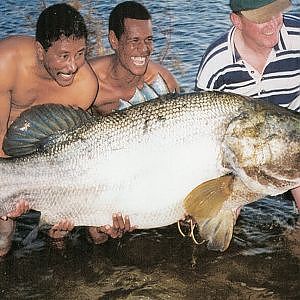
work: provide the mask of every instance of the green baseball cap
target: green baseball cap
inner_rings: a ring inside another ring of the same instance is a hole
[[[230,0],[230,6],[233,12],[239,12],[243,15],[248,19],[256,23],[263,23],[268,21],[272,19],[272,17],[277,15],[287,10],[291,7],[291,1],[287,0]]]

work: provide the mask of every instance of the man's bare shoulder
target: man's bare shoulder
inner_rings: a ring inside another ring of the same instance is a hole
[[[22,50],[22,52],[26,51],[27,50],[34,50],[34,45],[35,41],[33,37],[27,36],[11,36],[5,38],[0,41],[0,51],[7,54],[13,53],[17,53]]]
[[[0,56],[1,58],[0,63],[0,67],[5,67],[3,66],[9,65],[10,70],[12,68],[14,64],[20,64],[20,63],[23,59],[23,58],[30,56],[31,58],[33,54],[35,49],[34,44],[35,40],[31,37],[21,36],[12,36],[4,39],[0,41]]]
[[[147,71],[145,75],[145,80],[146,82],[151,84],[158,74],[162,75],[161,76],[167,84],[170,91],[175,91],[179,92],[179,86],[175,78],[169,70],[160,64],[152,61],[150,61],[148,65]]]
[[[74,83],[71,87],[77,90],[77,89],[81,90],[81,97],[85,96],[85,98],[92,100],[94,100],[96,96],[98,89],[98,81],[96,75],[94,71],[88,62],[86,62],[80,69],[77,75],[75,85]]]
[[[86,61],[84,65],[79,69],[78,76],[77,75],[78,79],[79,80],[86,83],[87,82],[90,80],[92,80],[92,84],[97,81],[97,78],[95,72],[90,63]]]
[[[29,67],[32,62],[34,57],[34,39],[30,37],[16,36],[11,36],[0,41],[0,70],[1,86],[1,90],[8,90],[12,88],[15,83],[15,81],[19,68],[25,66]]]
[[[113,55],[106,55],[104,56],[100,56],[90,59],[89,62],[92,68],[96,74],[98,78],[102,79],[102,78],[106,77],[106,73],[107,73],[112,62],[112,59]]]

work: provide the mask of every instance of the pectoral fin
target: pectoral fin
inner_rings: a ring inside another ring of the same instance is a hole
[[[199,233],[204,240],[208,241],[207,246],[208,249],[218,251],[225,251],[228,247],[232,238],[233,233],[233,229],[236,220],[236,216],[234,212],[229,210],[220,211],[218,215],[214,218],[208,219],[202,222],[198,222]]]
[[[204,183],[195,188],[184,200],[184,205],[186,212],[194,218],[198,225],[200,235],[204,240],[208,241],[207,247],[212,250],[216,250],[223,251],[227,249],[230,243],[236,218],[235,214],[230,210],[221,210],[225,201],[229,199],[232,195],[232,188],[234,179],[234,175],[227,175],[211,180]]]
[[[217,215],[224,203],[228,198],[231,194],[234,177],[233,175],[227,175],[205,182],[201,184],[195,188],[188,194],[184,200],[184,207],[187,213],[195,218],[197,222],[206,219],[210,218]]]

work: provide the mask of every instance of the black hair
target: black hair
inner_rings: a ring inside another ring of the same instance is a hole
[[[147,9],[141,4],[134,1],[126,1],[117,5],[111,12],[109,18],[109,30],[112,30],[115,34],[118,40],[124,31],[124,19],[127,18],[142,20],[151,20],[151,16]]]
[[[81,15],[76,9],[69,5],[64,3],[63,3],[50,6],[43,11],[42,12],[39,17],[36,26],[36,39],[43,47],[46,50],[56,41],[61,38],[61,36],[69,37],[73,35],[76,38],[85,38],[87,41],[87,30],[86,25],[84,19]]]

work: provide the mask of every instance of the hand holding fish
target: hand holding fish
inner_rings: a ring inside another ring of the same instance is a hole
[[[120,213],[116,214],[113,214],[112,218],[113,224],[112,226],[108,225],[97,227],[88,227],[88,231],[92,239],[95,244],[100,244],[106,242],[109,236],[113,238],[120,238],[126,232],[130,232],[137,228],[135,226],[131,226],[130,221],[128,215],[123,218]],[[68,233],[74,229],[74,223],[68,219],[64,219],[52,226],[52,227],[48,232],[49,236],[54,239],[60,239],[65,237]]]
[[[11,211],[4,216],[1,216],[0,219],[4,220],[5,221],[9,218],[16,218],[27,212],[29,209],[29,202],[25,200],[19,200],[21,201],[17,202],[15,209]]]
[[[117,213],[119,214],[113,214],[113,226],[111,227],[109,226],[105,226],[105,228],[101,228],[101,230],[113,238],[120,237],[122,237],[123,233],[127,232],[131,232],[137,228],[136,226],[131,226],[130,221],[128,216],[122,217],[121,213]]]
[[[106,242],[109,236],[113,238],[118,238],[122,237],[125,232],[131,232],[137,228],[136,226],[131,226],[130,221],[128,215],[123,218],[120,213],[116,214],[113,214],[112,218],[113,222],[112,226],[108,225],[97,227],[89,227],[89,233],[92,239],[95,244],[100,244]]]
[[[297,209],[299,214],[300,210],[300,186],[299,186],[297,187],[291,191],[296,203]]]
[[[9,212],[5,215],[0,217],[0,257],[5,255],[9,251],[11,243],[11,239],[14,232],[15,226],[15,221],[12,219],[20,216],[24,213],[26,213],[29,209],[29,203],[25,200],[21,200],[16,203],[16,205],[15,209]]]
[[[74,223],[71,221],[67,219],[63,219],[56,224],[52,226],[52,227],[48,232],[48,234],[51,238],[56,239],[60,239],[65,237],[69,232],[73,230],[74,226]]]

